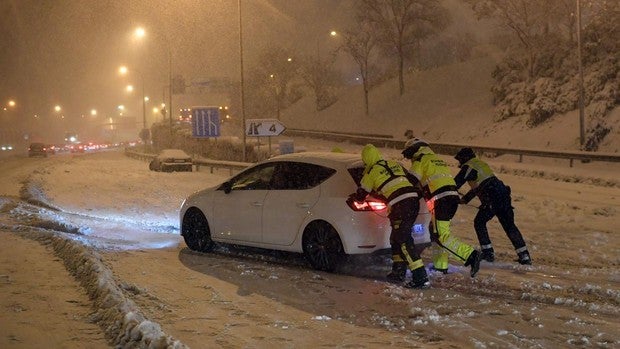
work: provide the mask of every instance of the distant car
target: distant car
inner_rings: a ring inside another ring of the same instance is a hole
[[[81,153],[85,152],[85,146],[82,144],[74,144],[70,145],[70,152],[73,153]]]
[[[0,149],[3,151],[9,151],[13,150],[13,146],[9,144],[5,144],[1,146],[0,145]]]
[[[44,143],[31,143],[28,151],[29,157],[34,157],[38,156],[43,157],[47,157],[48,153],[47,152],[47,148]]]
[[[178,149],[164,149],[150,162],[149,167],[150,170],[155,171],[169,172],[176,171],[183,171],[192,172],[193,166],[193,162],[191,157],[186,153],[182,150]]]
[[[332,271],[345,260],[345,255],[383,253],[389,249],[390,224],[386,204],[370,195],[362,205],[348,199],[350,194],[356,191],[365,167],[359,155],[333,152],[308,152],[282,155],[255,164],[217,186],[199,191],[186,198],[181,207],[180,214],[181,234],[190,250],[207,252],[213,249],[216,242],[303,253],[314,269]],[[417,245],[422,248],[430,244],[429,224],[431,217],[424,200],[420,198],[420,214],[411,232]]]

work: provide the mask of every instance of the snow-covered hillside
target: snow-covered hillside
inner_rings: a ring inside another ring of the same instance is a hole
[[[368,116],[364,115],[362,86],[356,86],[342,90],[338,102],[329,108],[318,112],[314,111],[312,97],[305,98],[282,113],[282,120],[288,128],[381,134],[402,138],[406,129],[412,129],[415,136],[424,138],[431,142],[446,142],[513,147],[523,147],[556,150],[579,150],[579,114],[577,110],[561,115],[556,115],[546,122],[535,128],[526,127],[526,119],[517,117],[500,122],[493,122],[494,109],[491,92],[492,80],[491,75],[496,63],[491,57],[485,57],[449,66],[423,71],[409,73],[406,77],[406,90],[403,96],[398,95],[397,81],[391,80],[373,89],[370,94],[370,112]],[[607,117],[608,124],[612,126],[612,131],[601,144],[599,151],[615,153],[620,151],[620,109],[616,108]]]

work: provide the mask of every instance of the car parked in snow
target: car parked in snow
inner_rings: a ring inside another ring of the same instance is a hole
[[[163,149],[149,164],[149,169],[153,171],[171,172],[174,171],[186,171],[191,172],[193,168],[193,162],[191,157],[186,153],[182,150],[178,149]]]
[[[181,233],[187,245],[191,250],[207,252],[213,249],[217,242],[302,253],[313,267],[318,270],[333,271],[349,255],[382,252],[389,248],[390,225],[386,204],[371,196],[361,205],[347,199],[350,194],[356,191],[364,170],[364,165],[359,155],[333,152],[310,152],[280,155],[251,166],[217,186],[194,193],[183,202],[180,212]],[[420,199],[420,214],[412,232],[417,245],[423,247],[430,245],[429,225],[431,218],[424,200]]]

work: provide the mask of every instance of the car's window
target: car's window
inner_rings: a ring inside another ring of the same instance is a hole
[[[313,164],[294,162],[281,162],[276,165],[276,170],[272,179],[271,188],[277,190],[301,190],[313,188],[321,183],[334,174],[337,170],[330,168]]]
[[[274,170],[274,164],[264,164],[266,165],[259,166],[244,172],[233,178],[230,182],[232,190],[265,190],[270,189],[270,184]]]
[[[361,181],[362,176],[363,178],[364,167],[355,167],[353,168],[349,168],[348,170],[351,176],[354,180],[357,185],[359,186]]]

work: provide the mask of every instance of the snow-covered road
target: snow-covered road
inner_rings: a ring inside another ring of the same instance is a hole
[[[474,279],[469,278],[466,268],[454,262],[450,275],[432,274],[433,288],[425,291],[409,290],[379,281],[389,264],[381,259],[355,260],[337,275],[312,271],[298,256],[224,247],[211,254],[199,254],[189,251],[178,234],[178,209],[184,197],[196,190],[216,184],[228,176],[228,172],[159,173],[148,171],[148,163],[125,157],[117,151],[79,156],[59,156],[46,159],[15,159],[0,165],[12,183],[3,185],[0,221],[5,228],[25,231],[58,230],[88,245],[112,275],[107,284],[119,285],[119,293],[133,304],[132,309],[159,326],[164,333],[190,347],[374,347],[397,346],[500,348],[592,347],[613,348],[620,345],[616,315],[620,309],[620,238],[617,233],[620,211],[620,187],[587,184],[594,171],[566,170],[577,183],[558,181],[550,166],[544,175],[526,177],[507,174],[529,164],[499,164],[508,173],[500,175],[512,188],[517,221],[532,252],[534,266],[517,266],[509,243],[496,220],[488,223],[499,260],[495,264],[483,263],[480,274]],[[475,245],[472,223],[475,207],[462,205],[453,223],[455,234]],[[56,254],[63,258],[62,248]]]

